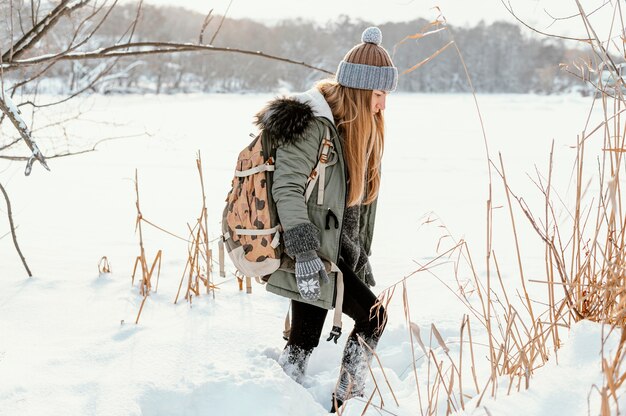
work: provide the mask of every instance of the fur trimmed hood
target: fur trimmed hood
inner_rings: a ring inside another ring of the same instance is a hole
[[[303,139],[308,126],[314,121],[316,117],[324,117],[334,123],[331,110],[323,96],[317,89],[312,89],[307,92],[289,97],[284,97],[276,98],[270,102],[255,115],[255,123],[258,128],[268,131],[271,135],[276,144],[280,145],[297,141]]]

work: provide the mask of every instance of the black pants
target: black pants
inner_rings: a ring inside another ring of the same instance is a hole
[[[386,320],[385,312],[383,307],[371,309],[375,305],[377,298],[366,284],[362,282],[348,266],[340,259],[338,266],[343,273],[344,287],[343,312],[355,321],[355,327],[348,338],[356,339],[358,335],[367,340],[376,343],[382,334]],[[328,310],[310,304],[292,300],[291,306],[292,316],[291,329],[287,346],[296,347],[301,351],[310,353],[319,343],[324,323]]]

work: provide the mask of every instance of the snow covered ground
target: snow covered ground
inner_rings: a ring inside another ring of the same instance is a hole
[[[105,137],[134,136],[99,144],[98,151],[77,157],[49,160],[50,173],[35,164],[31,177],[23,177],[24,163],[0,163],[0,179],[10,193],[21,246],[35,277],[27,279],[9,237],[0,238],[0,415],[326,415],[339,368],[342,347],[322,341],[311,358],[308,377],[301,386],[286,376],[275,361],[283,345],[281,330],[288,303],[254,283],[252,295],[239,291],[230,267],[226,278],[214,277],[220,288],[214,296],[195,297],[192,308],[185,301],[173,304],[186,259],[186,243],[144,225],[144,242],[148,259],[163,249],[163,263],[158,290],[148,298],[138,325],[133,324],[142,298],[130,277],[139,246],[135,228],[134,170],[138,169],[141,207],[145,218],[181,236],[200,213],[201,203],[195,157],[199,149],[203,159],[211,238],[219,235],[219,221],[238,151],[248,142],[252,116],[270,95],[180,95],[168,96],[92,97],[78,109],[69,105],[62,110],[65,115],[81,109],[88,120],[70,123],[70,130],[85,147]],[[468,241],[478,273],[484,273],[486,207],[489,174],[482,132],[471,95],[414,95],[394,94],[388,98],[386,151],[372,262],[380,293],[462,238]],[[572,147],[588,116],[590,100],[575,96],[496,95],[478,97],[493,160],[501,151],[510,185],[532,208],[543,209],[542,196],[527,176],[546,172],[551,144],[555,142],[555,186],[566,201],[573,197],[570,182],[575,151]],[[599,325],[583,322],[575,325],[559,354],[559,365],[553,360],[537,372],[528,391],[483,400],[478,410],[468,398],[464,415],[583,415],[599,413],[599,397],[592,387],[602,385],[600,348],[603,330]],[[378,365],[372,369],[385,403],[384,411],[370,406],[366,414],[420,415],[420,410],[400,289],[389,306],[390,321],[377,351],[398,403],[397,407]],[[442,283],[455,284],[450,262],[442,262],[431,272],[417,273],[407,280],[411,320],[419,326],[426,341],[432,323],[440,330],[454,357],[458,352],[460,322],[467,310]],[[506,285],[517,286],[517,263],[502,186],[492,170],[494,199],[494,245]],[[527,279],[543,279],[543,245],[521,216],[516,218]],[[45,154],[67,149],[61,141],[52,149],[47,137],[57,133],[34,134]],[[489,374],[484,352],[477,352],[479,379],[486,380]],[[102,255],[110,258],[113,274],[99,275],[97,265]],[[366,404],[353,400],[343,415],[360,415]],[[418,375],[426,374],[427,363],[417,346],[416,354]],[[537,284],[529,288],[534,299],[543,300],[545,286]],[[9,231],[6,219],[1,219],[0,237]],[[419,382],[422,392],[428,383],[424,375]],[[481,327],[472,326],[480,340]],[[441,348],[434,342],[431,347],[441,354]],[[599,112],[591,114],[597,124]]]

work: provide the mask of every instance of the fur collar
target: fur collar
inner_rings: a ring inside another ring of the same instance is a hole
[[[303,138],[308,126],[316,118],[313,109],[310,104],[298,100],[294,98],[288,98],[277,98],[271,101],[255,115],[255,123],[258,128],[269,132],[274,142],[278,145],[299,141]]]
[[[269,132],[274,142],[278,145],[290,143],[303,139],[308,126],[314,121],[316,117],[324,117],[334,123],[331,110],[323,96],[318,90],[314,88],[306,92],[290,97],[285,97],[277,98],[271,101],[262,109],[256,114],[255,123],[259,129],[265,130]]]

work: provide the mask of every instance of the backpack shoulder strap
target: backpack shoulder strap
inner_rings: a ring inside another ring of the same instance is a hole
[[[334,148],[334,144],[329,127],[325,125],[325,132],[321,142],[320,148],[318,154],[318,162],[307,180],[305,195],[305,200],[308,201],[312,193],[315,184],[319,182],[317,197],[317,204],[323,206],[325,181],[325,171],[326,167],[336,163],[336,159],[331,161],[331,155]]]

